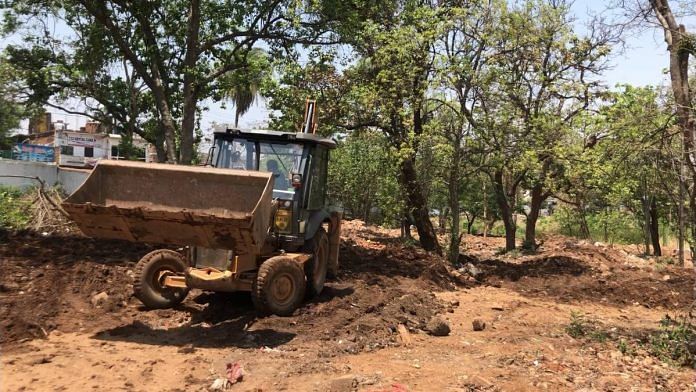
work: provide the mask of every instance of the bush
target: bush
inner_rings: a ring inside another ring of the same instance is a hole
[[[575,339],[585,338],[594,341],[602,343],[606,341],[609,337],[609,334],[605,331],[601,329],[597,321],[586,318],[583,314],[576,312],[571,312],[571,319],[569,323],[565,328],[566,333],[570,336]]]
[[[636,244],[643,244],[643,232],[636,220],[634,215],[628,211],[603,211],[595,213],[589,213],[585,215],[585,220],[589,233],[589,239],[596,241],[607,241],[611,243]],[[582,217],[575,209],[561,206],[549,217],[543,220],[543,231],[553,232],[555,229],[560,234],[577,237],[582,237]]]
[[[674,319],[667,315],[660,321],[660,330],[650,338],[650,350],[653,355],[665,362],[678,366],[692,366],[696,365],[696,359],[692,351],[696,342],[696,328],[687,316],[678,319]]]
[[[19,189],[12,187],[0,186],[0,228],[15,230],[23,229],[30,223],[30,217],[29,208],[32,202],[24,196],[26,193]]]

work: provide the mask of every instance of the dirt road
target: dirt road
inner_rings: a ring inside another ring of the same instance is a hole
[[[8,236],[0,247],[4,273],[0,278],[0,308],[2,340],[0,387],[3,391],[91,390],[176,391],[207,390],[216,378],[224,377],[226,363],[239,363],[244,370],[244,378],[230,390],[387,391],[431,391],[642,390],[681,391],[694,389],[694,370],[669,364],[652,354],[647,338],[656,332],[665,314],[675,315],[685,310],[692,301],[694,281],[691,272],[638,258],[613,248],[563,239],[548,240],[538,254],[495,256],[500,239],[467,238],[466,260],[473,264],[460,274],[445,267],[438,258],[396,240],[394,232],[370,228],[355,222],[347,223],[341,255],[343,271],[322,295],[288,318],[256,318],[247,295],[223,295],[194,292],[179,309],[144,311],[130,295],[131,273],[135,260],[149,249],[119,242],[100,242],[78,237]],[[425,332],[429,320],[436,315],[448,321],[451,331],[448,336],[431,336]],[[404,342],[397,328],[400,323],[409,331],[410,343]],[[473,331],[472,320],[485,322],[483,331]],[[572,336],[575,327],[586,329],[581,336]]]

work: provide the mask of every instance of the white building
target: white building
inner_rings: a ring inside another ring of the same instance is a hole
[[[85,167],[92,167],[101,159],[122,159],[122,154],[119,148],[121,140],[121,135],[115,134],[90,133],[66,130],[56,130],[54,145],[58,151],[58,156],[57,163],[62,166]],[[142,160],[146,162],[150,161],[148,154],[145,153],[148,143],[140,137],[134,136],[133,141],[133,145],[142,151]]]

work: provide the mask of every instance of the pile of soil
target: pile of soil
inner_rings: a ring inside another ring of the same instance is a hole
[[[471,286],[473,281],[461,277],[457,274],[453,273],[455,269],[443,257],[431,252],[427,252],[412,242],[406,242],[399,237],[399,231],[373,226],[367,226],[361,220],[345,221],[342,226],[342,242],[340,258],[343,277],[363,279],[370,281],[376,279],[385,284],[398,283],[398,278],[406,278],[420,283],[420,288],[432,290],[452,290],[458,287]],[[390,281],[383,281],[391,278],[397,279]]]
[[[3,240],[0,246],[3,272],[0,276],[0,344],[15,342],[23,339],[44,337],[59,326],[62,330],[70,331],[86,328],[97,328],[118,320],[117,309],[125,307],[130,296],[132,268],[140,257],[150,250],[149,246],[118,241],[94,240],[78,236],[45,236],[31,232],[3,233]],[[92,296],[102,292],[107,294],[97,308],[91,302]]]
[[[696,280],[692,270],[670,265],[660,265],[654,260],[629,254],[623,249],[601,244],[592,244],[560,236],[555,236],[548,239],[536,252],[529,254],[495,254],[496,245],[502,245],[505,239],[469,237],[468,250],[463,258],[480,270],[479,280],[495,286],[509,288],[528,296],[553,298],[566,304],[579,301],[596,302],[621,306],[628,305],[639,305],[647,307],[661,307],[667,309],[686,309],[692,302]]]
[[[31,234],[8,234],[0,250],[5,272],[0,278],[1,343],[7,346],[25,339],[42,338],[55,329],[65,332],[81,331],[95,334],[99,339],[135,341],[139,343],[206,346],[273,347],[290,342],[301,344],[322,343],[322,355],[331,356],[341,353],[356,353],[399,344],[397,328],[401,323],[414,332],[423,330],[430,319],[447,308],[430,291],[454,288],[458,281],[450,275],[451,269],[442,258],[403,243],[397,238],[348,222],[340,251],[341,269],[335,281],[329,282],[321,296],[310,300],[291,317],[257,317],[248,294],[205,293],[194,290],[180,306],[174,309],[146,311],[132,295],[132,274],[136,261],[154,247],[146,245],[117,241],[97,240],[76,236],[46,236]]]

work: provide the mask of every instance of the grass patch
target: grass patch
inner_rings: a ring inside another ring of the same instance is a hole
[[[28,193],[17,188],[4,186],[0,186],[0,227],[12,230],[18,230],[26,228],[31,220],[31,215],[29,210],[31,205],[31,200],[24,196]]]
[[[667,315],[660,321],[658,330],[650,333],[642,333],[638,336],[627,331],[614,328],[609,331],[601,326],[597,321],[593,320],[578,312],[571,312],[570,321],[565,327],[565,332],[574,339],[600,343],[615,342],[617,348],[623,355],[634,356],[650,356],[670,365],[680,367],[696,367],[696,326],[693,322],[690,314],[675,318]]]

